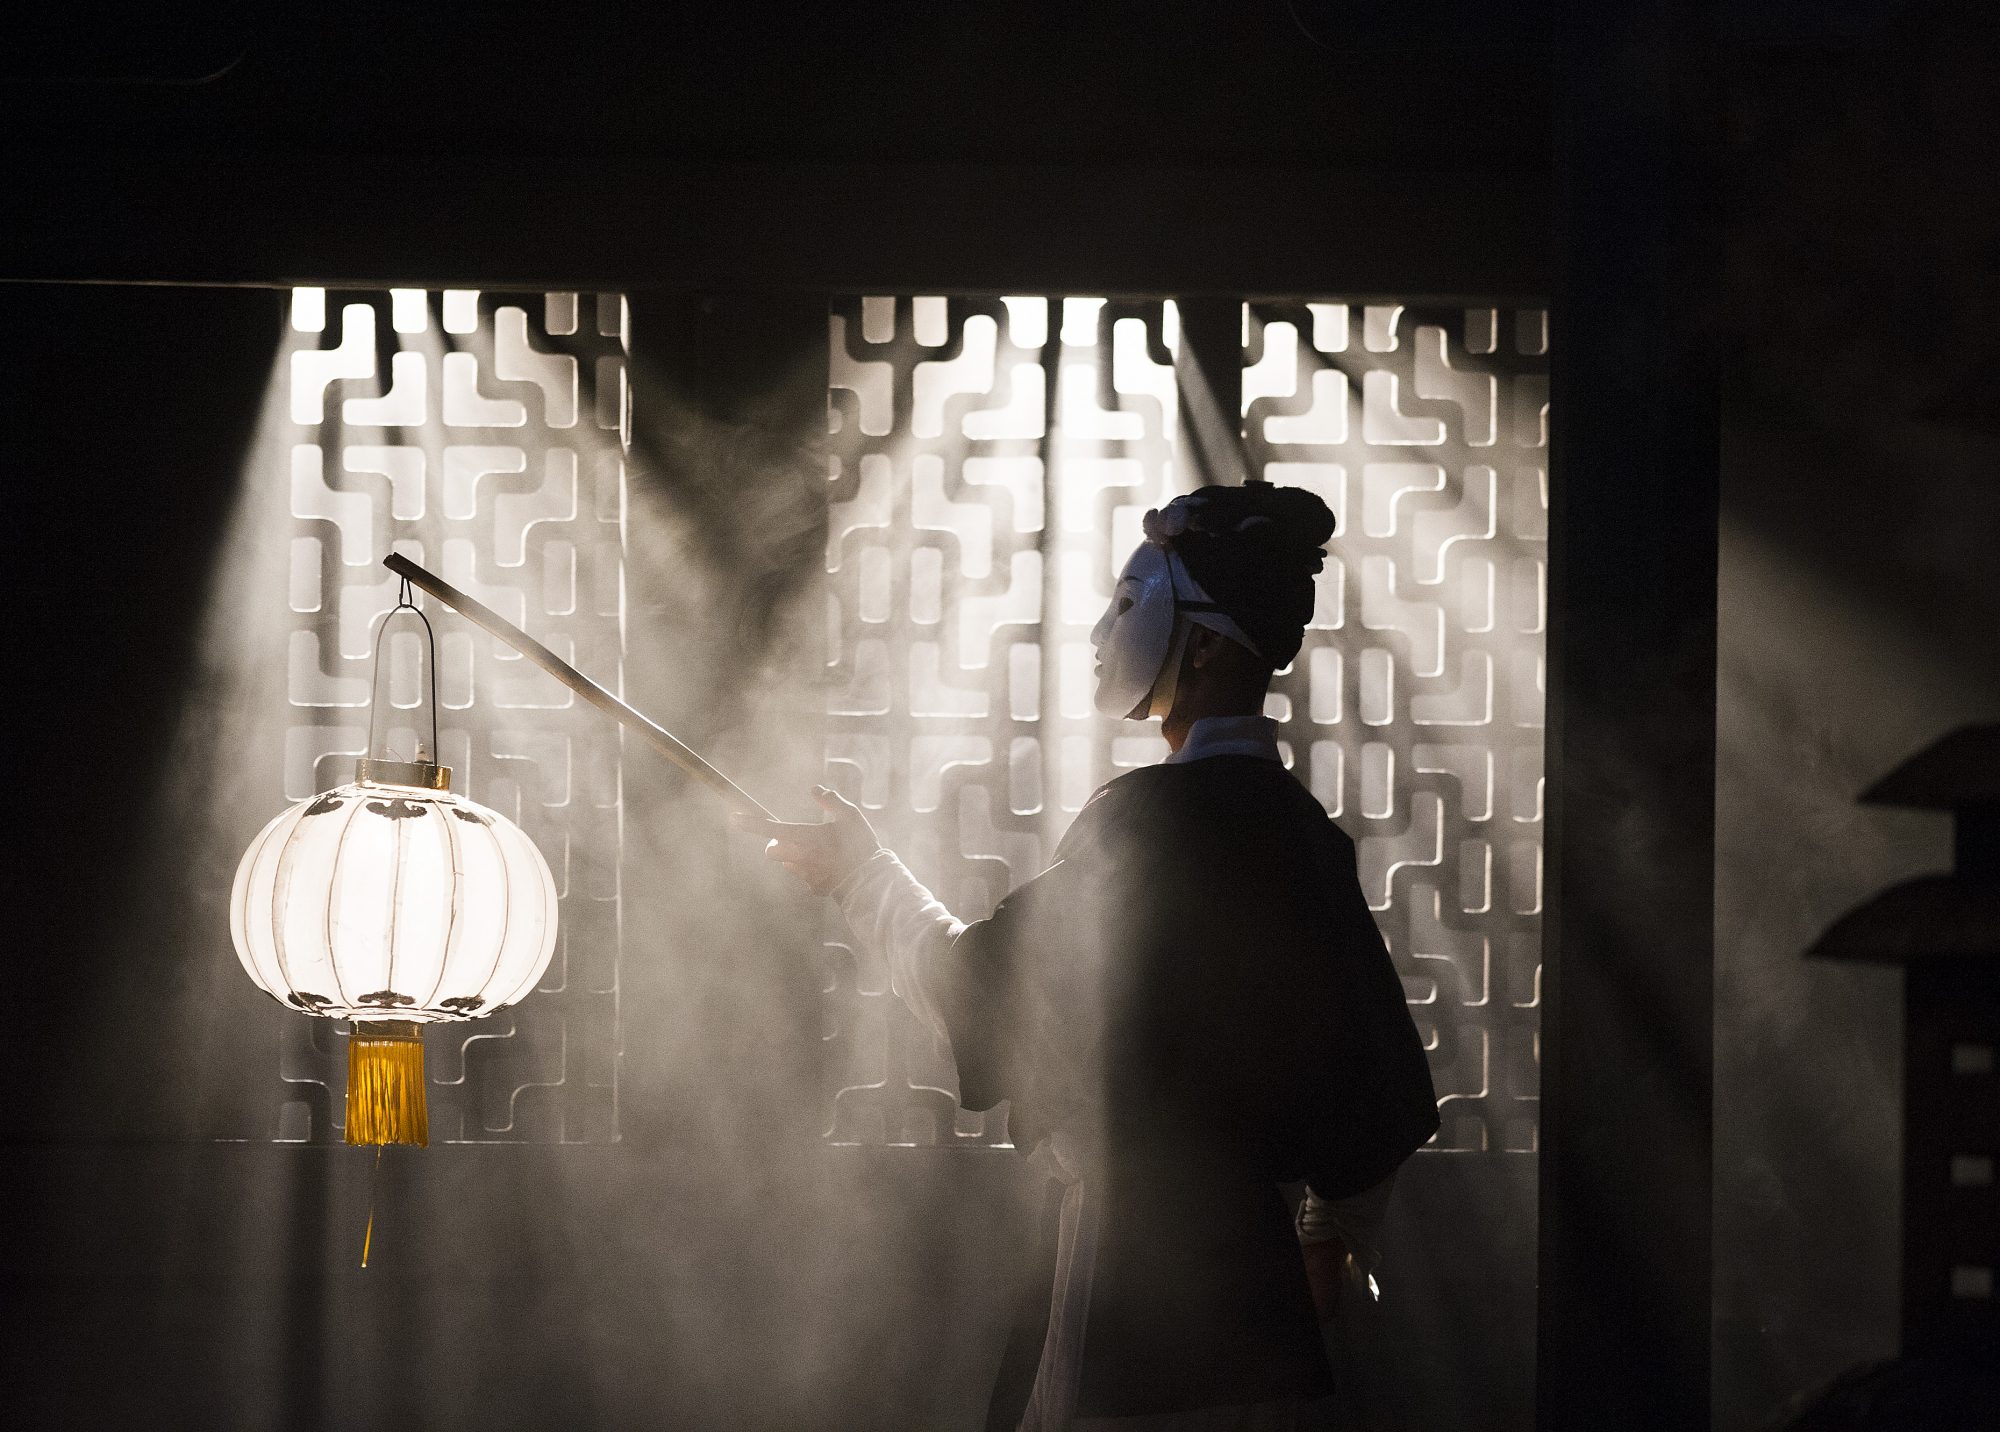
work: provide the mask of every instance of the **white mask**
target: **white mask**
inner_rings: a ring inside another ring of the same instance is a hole
[[[1121,572],[1105,612],[1090,634],[1097,660],[1096,709],[1104,715],[1139,720],[1164,716],[1171,710],[1189,626],[1196,623],[1218,631],[1255,653],[1255,646],[1228,615],[1223,614],[1170,550],[1149,541],[1139,544]]]

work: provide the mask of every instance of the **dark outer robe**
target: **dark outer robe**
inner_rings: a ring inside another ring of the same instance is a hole
[[[1076,1415],[1117,1416],[1325,1394],[1333,1387],[1281,1181],[1305,1180],[1322,1198],[1342,1198],[1379,1184],[1439,1126],[1427,1063],[1399,980],[1358,884],[1353,843],[1280,763],[1251,756],[1218,756],[1132,771],[1101,788],[1071,826],[1051,867],[1013,892],[988,919],[968,926],[938,970],[933,993],[950,1034],[964,1108],[981,1111],[1010,1100],[1010,1136],[1024,1152],[1059,1130],[1086,1149],[1084,1182],[1101,1215]]]

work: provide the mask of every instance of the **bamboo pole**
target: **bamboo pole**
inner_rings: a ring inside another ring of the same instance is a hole
[[[384,559],[384,566],[509,645],[581,697],[636,733],[692,777],[727,799],[737,811],[776,820],[773,814],[686,744],[586,676],[496,612],[404,556],[392,553]]]

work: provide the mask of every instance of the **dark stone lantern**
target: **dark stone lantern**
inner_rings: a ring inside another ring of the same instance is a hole
[[[2000,1155],[2000,1075],[1996,1075],[1996,1043],[2000,1043],[2000,724],[1962,728],[1913,757],[1862,795],[1864,803],[1954,812],[1955,869],[1896,885],[1840,919],[1809,952],[1813,957],[1896,965],[1905,970],[1902,1317],[1905,1351],[1939,1339],[1992,1336],[2000,1324],[1994,1283],[2000,1256],[2000,1195],[1995,1182],[1996,1155]]]

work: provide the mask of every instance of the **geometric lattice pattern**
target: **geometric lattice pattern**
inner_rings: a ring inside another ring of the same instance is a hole
[[[379,564],[389,551],[402,552],[486,603],[615,692],[622,685],[625,456],[629,440],[626,307],[621,294],[341,291],[294,289],[286,358],[290,423],[290,498],[288,702],[282,801],[293,801],[349,780],[368,733],[371,633],[397,599],[397,580]],[[518,1005],[482,1020],[434,1026],[426,1034],[431,1132],[436,1141],[607,1142],[617,1137],[618,961],[620,942],[621,768],[618,734],[559,684],[434,602],[420,598],[437,632],[438,760],[453,768],[453,788],[516,821],[548,860],[559,891],[558,946],[540,988]],[[338,1141],[345,1083],[344,1026],[302,1016],[285,1022],[278,1139]],[[399,622],[383,653],[383,724],[395,755],[412,758],[422,686],[420,639]]]
[[[1431,1056],[1445,1119],[1435,1149],[1533,1149],[1536,1137],[1547,356],[1541,312],[1303,304],[1244,308],[1243,431],[1249,472],[1318,491],[1341,518],[1306,647],[1270,699],[1285,757],[1358,842],[1364,886],[1396,958]],[[1195,483],[1178,445],[1185,396],[1177,385],[1178,315],[1171,299],[888,297],[835,300],[830,313],[827,780],[866,808],[881,835],[960,918],[975,919],[1044,864],[1069,820],[1104,779],[1167,754],[1156,728],[1098,717],[1092,709],[1089,634],[1140,531],[1140,515]],[[953,1108],[942,1059],[837,919],[828,922],[824,1033],[831,1044],[828,1137],[837,1143],[1002,1143],[1005,1121]]]
[[[1542,847],[1548,329],[1544,310],[1300,303],[1251,305],[1246,312],[1242,406],[1248,473],[1317,491],[1340,519],[1303,651],[1274,684],[1274,710],[1301,777],[1356,841],[1362,886],[1399,968],[1430,1055],[1443,1124],[1433,1148],[1464,1151],[1536,1148]]]
[[[1070,817],[1117,767],[1151,763],[1166,751],[1157,736],[1093,713],[1089,637],[1145,511],[1175,494],[1177,316],[1172,303],[1088,299],[916,297],[836,300],[830,318],[830,433],[828,782],[865,806],[881,835],[961,918],[977,918],[1045,864]],[[954,1109],[943,1060],[836,918],[830,923],[827,1011],[835,1077],[829,1135],[835,1142],[1004,1142],[1004,1120]]]

